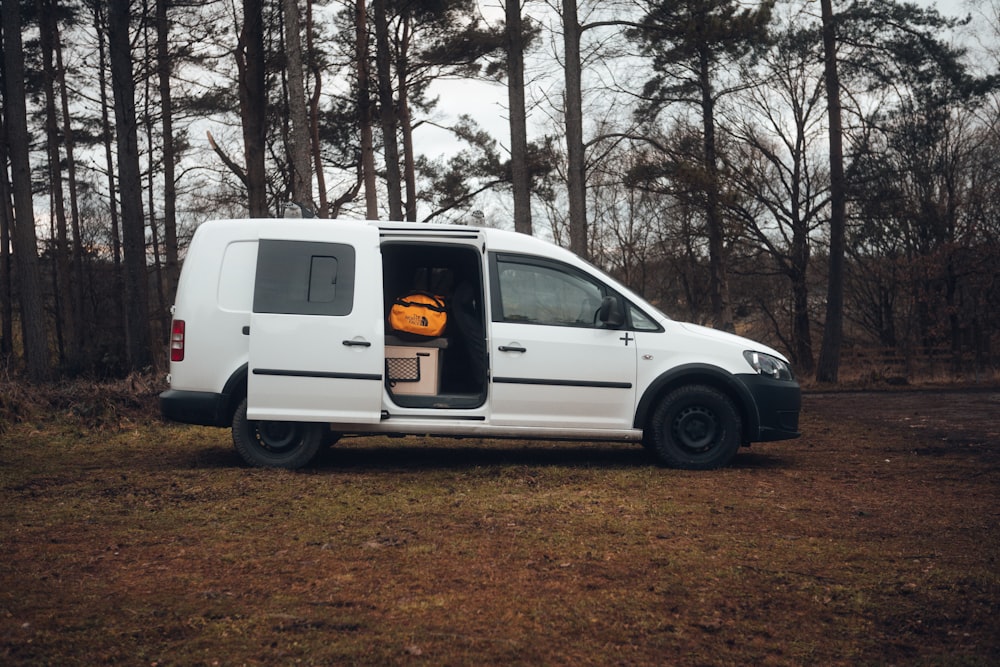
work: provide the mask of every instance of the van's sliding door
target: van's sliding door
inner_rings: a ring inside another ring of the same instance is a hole
[[[250,419],[371,423],[379,421],[383,383],[384,339],[382,320],[381,261],[377,228],[365,225],[289,220],[288,226],[270,238],[260,238],[250,330],[248,397],[248,415]]]

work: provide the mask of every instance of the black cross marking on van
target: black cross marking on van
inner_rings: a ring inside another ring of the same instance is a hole
[[[626,332],[625,336],[624,337],[620,337],[620,341],[621,340],[625,341],[625,345],[628,346],[629,342],[635,340],[635,338],[630,336],[629,332]]]

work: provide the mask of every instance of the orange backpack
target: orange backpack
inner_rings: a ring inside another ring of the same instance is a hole
[[[396,331],[430,337],[442,336],[447,322],[446,308],[442,297],[425,292],[414,292],[406,296],[395,299],[389,315],[389,323],[391,328]]]

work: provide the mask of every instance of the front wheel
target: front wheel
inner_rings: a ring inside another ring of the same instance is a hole
[[[731,462],[740,446],[740,418],[731,400],[723,393],[709,386],[691,385],[675,389],[658,404],[650,420],[650,430],[648,443],[661,462],[669,466],[683,469],[702,470],[722,467]]]
[[[324,441],[325,425],[317,423],[247,420],[247,401],[245,397],[235,412],[232,424],[233,441],[236,449],[247,464],[257,467],[273,467],[289,469],[301,468],[313,460]]]

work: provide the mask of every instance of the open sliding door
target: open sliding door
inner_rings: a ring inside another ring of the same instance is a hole
[[[276,420],[374,423],[380,419],[384,363],[384,333],[382,319],[381,260],[377,227],[359,224],[293,220],[270,238],[260,238],[250,330],[248,397],[248,418],[256,420]]]

